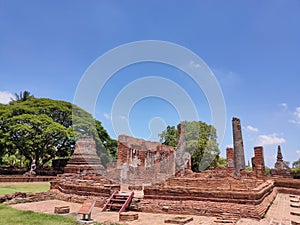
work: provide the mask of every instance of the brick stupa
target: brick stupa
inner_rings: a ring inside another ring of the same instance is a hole
[[[87,199],[92,197],[96,202],[96,206],[101,207],[103,206],[109,196],[115,191],[120,191],[120,185],[104,176],[105,172],[104,167],[101,165],[100,160],[96,152],[96,143],[92,137],[81,137],[76,143],[75,150],[71,158],[68,163],[64,169],[65,174],[59,174],[56,179],[50,182],[50,191],[56,193],[56,199],[74,202],[81,203]]]
[[[83,137],[77,140],[74,152],[71,158],[68,162],[68,163],[64,169],[65,174],[66,173],[89,173],[102,174],[104,170],[104,168],[100,161],[100,160],[96,152],[96,144],[93,138],[88,136],[87,137]]]
[[[277,176],[286,178],[290,178],[292,177],[291,173],[291,169],[289,167],[283,160],[282,151],[281,153],[281,148],[282,147],[278,146],[277,155],[277,160],[274,166],[274,170],[273,168],[270,172],[272,176]]]

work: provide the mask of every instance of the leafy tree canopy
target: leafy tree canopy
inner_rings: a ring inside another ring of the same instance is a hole
[[[220,152],[217,141],[216,129],[212,126],[200,121],[191,121],[193,122],[184,121],[183,124],[185,125],[186,129],[185,137],[186,141],[186,147],[185,151],[189,152],[191,154],[192,162],[192,171],[198,172],[204,169],[209,168],[214,168],[220,165],[220,166],[224,164],[224,160],[219,162],[220,157],[219,156]],[[175,148],[177,147],[178,130],[173,126],[168,126],[160,135],[160,141],[164,144],[172,146]]]
[[[96,141],[97,151],[98,155],[103,157],[103,164],[116,156],[117,148],[117,141],[110,138],[106,130],[102,127],[101,122],[94,119],[90,114],[78,107],[68,102],[55,100],[44,98],[36,98],[25,91],[20,97],[20,99],[14,100],[8,105],[0,104],[0,157],[6,154],[19,156],[21,163],[23,158],[30,163],[35,160],[38,167],[42,167],[52,159],[59,157],[67,157],[71,155],[74,149],[75,140],[81,136],[88,135],[93,136]]]
[[[292,167],[295,168],[300,168],[300,159],[296,160],[298,161],[293,162]]]

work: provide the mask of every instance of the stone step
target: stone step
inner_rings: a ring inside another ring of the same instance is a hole
[[[291,215],[300,216],[300,212],[298,211],[291,211],[290,213]]]
[[[111,199],[112,202],[118,202],[123,203],[127,200],[125,199]]]
[[[111,204],[110,203],[106,205],[108,205],[108,206],[121,208],[123,205],[124,204],[113,204],[115,203]]]

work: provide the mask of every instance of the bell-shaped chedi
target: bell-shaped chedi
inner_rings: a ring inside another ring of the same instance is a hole
[[[95,141],[92,137],[86,136],[87,137],[82,137],[76,141],[75,149],[73,154],[64,169],[65,174],[66,173],[89,173],[102,174],[104,170],[104,168],[100,161],[100,160],[96,152],[96,145]]]
[[[270,172],[272,176],[277,176],[289,178],[292,177],[291,173],[291,169],[289,167],[283,160],[282,151],[281,153],[281,148],[282,147],[278,146],[277,155],[277,160],[274,167]]]

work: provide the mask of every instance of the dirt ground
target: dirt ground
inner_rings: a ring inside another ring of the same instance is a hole
[[[290,212],[295,210],[290,207],[290,196],[286,194],[278,194],[274,202],[270,208],[265,218],[260,221],[249,219],[243,218],[239,220],[236,224],[241,225],[272,225],[274,224],[287,225],[291,224],[291,220],[295,221],[299,221],[300,219],[299,217],[291,216]],[[188,223],[188,225],[213,225],[215,219],[214,217],[194,216],[185,215],[161,214],[143,213],[139,213],[139,220],[125,223],[123,224],[138,225],[155,225],[166,224],[163,222],[167,219],[171,219],[177,216],[186,217],[193,217],[193,221]],[[74,217],[78,218],[82,217],[76,213],[80,210],[81,204],[66,202],[58,200],[48,200],[50,201],[45,201],[29,203],[17,204],[11,207],[22,210],[31,210],[36,212],[40,212],[54,214],[54,206],[70,206],[70,213],[65,215]],[[94,207],[92,214],[92,218],[99,222],[119,222],[118,213],[116,212],[101,212],[101,208]]]
[[[216,218],[212,217],[182,215],[168,214],[139,213],[139,220],[135,221],[124,223],[119,222],[119,216],[118,212],[101,212],[101,208],[95,207],[92,213],[92,218],[99,222],[118,222],[122,224],[139,225],[155,225],[166,224],[163,222],[167,219],[171,219],[178,216],[183,217],[193,217],[193,221],[189,222],[188,225],[213,225]],[[275,200],[265,216],[265,218],[260,221],[249,219],[243,218],[239,220],[236,224],[241,225],[266,225],[277,224],[286,225],[291,224],[291,220],[300,221],[300,217],[291,216],[290,213],[291,211],[296,210],[290,207],[290,196],[286,194],[278,194]],[[78,220],[82,216],[78,214],[81,204],[74,203],[57,200],[50,200],[48,201],[44,201],[12,205],[12,207],[21,210],[29,210],[37,212],[41,212],[50,214],[54,214],[54,206],[70,206],[70,213],[64,215],[78,218]],[[17,184],[22,184],[18,182],[19,183],[8,182],[10,183],[0,183],[0,186],[10,185]]]

